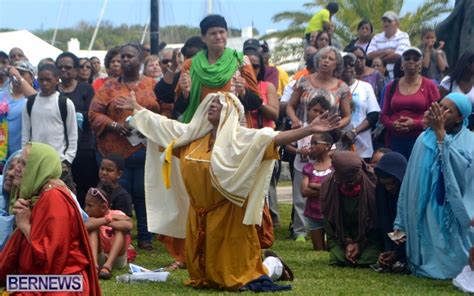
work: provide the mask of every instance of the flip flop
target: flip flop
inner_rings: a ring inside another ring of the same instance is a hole
[[[274,257],[278,258],[281,262],[284,268],[282,274],[278,280],[283,281],[292,281],[294,280],[294,276],[292,271],[289,267],[275,252],[270,250],[266,250],[264,253],[264,257]]]
[[[99,273],[98,275],[99,279],[107,280],[111,278],[112,277],[111,270],[111,269],[105,266],[102,266],[100,269]]]

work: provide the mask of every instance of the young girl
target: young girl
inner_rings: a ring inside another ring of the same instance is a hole
[[[286,146],[287,151],[292,154],[296,154],[294,162],[293,193],[293,202],[292,229],[290,235],[295,238],[295,241],[302,242],[306,241],[307,230],[306,224],[306,220],[304,216],[304,211],[306,203],[301,191],[301,185],[303,174],[303,168],[307,163],[312,161],[307,158],[310,150],[311,135],[298,141],[295,145],[291,144]],[[310,100],[307,109],[307,122],[310,122],[319,115],[330,109],[330,104],[324,96],[316,96]]]
[[[90,188],[86,195],[85,204],[85,210],[89,216],[89,220],[85,224],[89,234],[89,240],[94,258],[94,262],[98,269],[100,279],[111,279],[111,272],[113,268],[119,269],[125,267],[127,263],[127,250],[131,240],[130,236],[130,232],[133,226],[131,219],[127,215],[120,211],[116,210],[110,210],[109,206],[110,202],[109,196],[102,190],[98,188]]]
[[[314,134],[311,139],[311,146],[309,154],[309,157],[316,162],[306,164],[303,169],[303,177],[301,187],[303,197],[307,198],[304,215],[307,219],[314,250],[325,250],[325,235],[322,211],[321,212],[320,193],[321,184],[327,176],[331,174],[332,170],[331,157],[330,159],[329,152],[334,141],[330,133],[323,133],[319,134]]]

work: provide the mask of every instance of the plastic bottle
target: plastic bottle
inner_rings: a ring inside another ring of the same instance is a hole
[[[161,282],[166,281],[167,278],[169,274],[169,272],[138,272],[131,274],[127,274],[121,275],[116,277],[116,281],[122,283],[129,283],[144,282],[148,281],[155,282]]]

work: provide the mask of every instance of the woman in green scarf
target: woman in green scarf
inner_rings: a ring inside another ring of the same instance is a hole
[[[183,64],[177,88],[177,97],[167,94],[157,94],[160,100],[167,103],[177,103],[180,107],[179,112],[184,112],[179,120],[185,123],[189,123],[202,100],[210,93],[225,92],[231,92],[238,96],[246,111],[250,111],[258,109],[263,103],[258,90],[256,77],[249,59],[240,52],[226,47],[227,43],[227,24],[224,18],[219,15],[209,15],[202,20],[200,24],[202,39],[206,45],[204,49],[200,51],[191,59],[186,60]],[[177,63],[173,63],[164,74],[165,81],[172,81],[177,67]]]
[[[18,164],[15,169],[15,175],[13,183],[12,196],[13,207],[12,212],[15,216],[17,228],[0,255],[0,284],[4,284],[8,274],[34,274],[79,275],[83,276],[83,290],[80,295],[100,295],[100,289],[89,243],[87,231],[84,226],[78,206],[66,186],[59,178],[62,171],[60,158],[57,152],[48,145],[40,143],[28,143],[23,150]]]

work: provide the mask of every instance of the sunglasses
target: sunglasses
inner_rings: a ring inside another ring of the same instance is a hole
[[[353,62],[344,62],[344,67],[354,67],[355,65],[355,63]]]
[[[91,69],[91,66],[86,64],[82,64],[84,65],[80,65],[80,68],[85,69]]]
[[[319,144],[328,145],[330,145],[330,143],[323,141],[312,141],[311,144],[311,146],[315,146]]]
[[[147,52],[150,52],[152,50],[149,48],[144,48],[143,50]]]
[[[260,69],[260,64],[252,64],[253,69],[258,70],[256,69]]]
[[[90,188],[87,193],[94,197],[99,197],[104,201],[108,208],[109,204],[109,203],[107,199],[102,193],[99,189],[95,188]]]
[[[56,67],[60,70],[62,69],[66,70],[70,70],[73,69],[73,66],[65,65],[59,65]]]
[[[160,63],[167,64],[171,62],[173,61],[170,59],[164,59],[160,61],[162,62]]]
[[[407,62],[412,61],[418,62],[421,58],[417,56],[406,56],[408,57],[403,57],[403,60]]]

